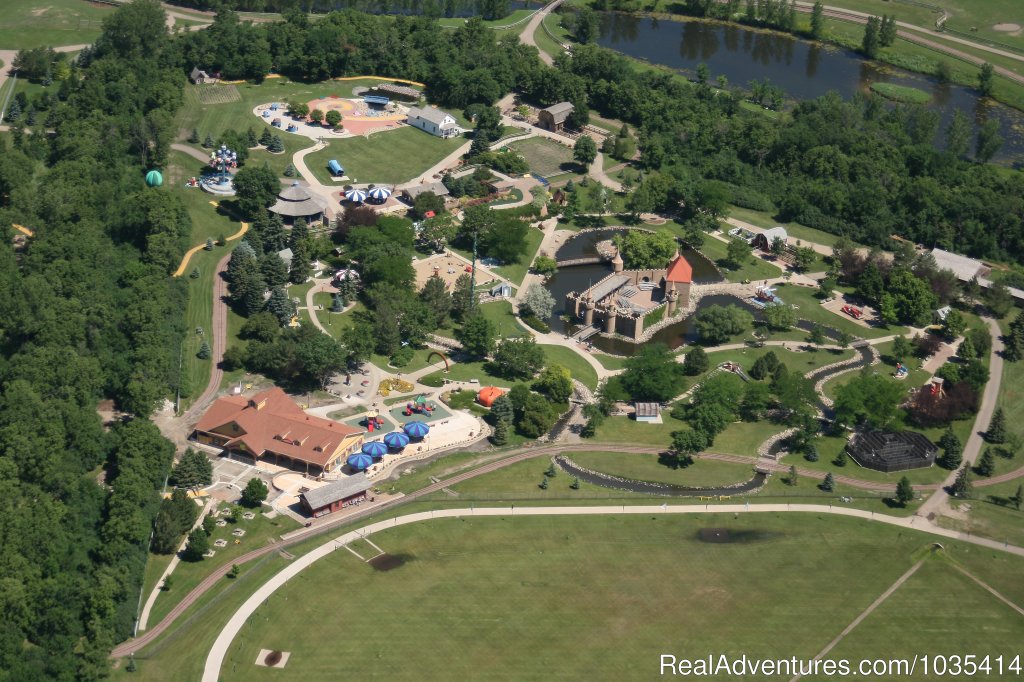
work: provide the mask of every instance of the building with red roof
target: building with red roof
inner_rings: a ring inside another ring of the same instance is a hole
[[[670,282],[676,284],[688,284],[692,283],[692,276],[693,274],[692,267],[688,262],[681,254],[677,254],[668,266],[665,277],[666,282]]]
[[[215,401],[197,423],[191,437],[198,442],[222,447],[226,456],[252,463],[265,462],[316,476],[341,469],[347,456],[362,449],[364,430],[330,420],[308,415],[280,388],[273,387],[251,396],[226,396]]]

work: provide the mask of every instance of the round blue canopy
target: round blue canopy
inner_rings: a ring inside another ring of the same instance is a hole
[[[363,454],[378,458],[386,454],[388,447],[383,442],[377,441],[363,443],[362,450]]]
[[[366,454],[358,453],[348,457],[347,460],[348,465],[354,469],[359,470],[365,470],[374,463],[372,457]]]
[[[429,431],[429,426],[425,423],[417,421],[406,423],[403,428],[406,434],[413,438],[423,438]]]
[[[368,191],[369,197],[375,200],[380,201],[386,200],[391,196],[392,192],[390,189],[383,187],[374,187]]]
[[[353,189],[345,191],[344,195],[347,200],[355,202],[363,202],[366,198],[367,194],[364,190],[356,189]]]
[[[389,447],[395,449],[401,449],[408,445],[410,440],[409,436],[404,433],[398,431],[394,431],[385,435],[383,439],[385,444]]]

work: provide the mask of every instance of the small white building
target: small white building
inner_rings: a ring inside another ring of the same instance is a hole
[[[659,403],[651,402],[639,402],[635,404],[635,414],[634,412],[635,421],[643,423],[654,423],[658,424],[662,423]]]
[[[490,290],[490,295],[494,298],[508,298],[512,296],[512,288],[510,284],[506,282],[501,282]]]
[[[407,123],[436,136],[444,138],[456,137],[461,133],[461,129],[454,117],[450,114],[434,107],[411,107],[408,112]]]
[[[193,84],[210,84],[219,82],[219,73],[212,74],[200,69],[196,65],[190,73],[189,78]]]

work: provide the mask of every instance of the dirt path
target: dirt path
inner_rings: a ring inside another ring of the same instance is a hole
[[[820,660],[827,654],[847,635],[852,631],[867,617],[873,612],[913,575],[917,572],[924,563],[924,559],[921,559],[910,568],[906,572],[869,606],[820,652],[813,658],[814,662]],[[791,678],[789,682],[795,682],[803,676],[798,674]]]
[[[223,377],[223,370],[220,366],[226,346],[227,326],[227,295],[225,275],[230,257],[229,252],[218,262],[214,276],[214,284],[212,293],[213,329],[212,327],[211,361],[212,367],[210,379],[204,391],[195,401],[189,410],[183,414],[179,421],[183,427],[189,428],[197,419],[206,406],[219,390]]]

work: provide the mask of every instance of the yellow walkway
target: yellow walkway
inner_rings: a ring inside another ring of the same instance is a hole
[[[178,268],[173,275],[175,277],[180,277],[184,272],[192,256],[200,250],[205,248],[205,242],[190,249],[184,256]],[[226,241],[233,241],[241,238],[246,233],[249,228],[249,223],[242,222],[240,230],[226,239]],[[210,202],[215,204],[215,202]]]
[[[34,237],[34,232],[28,228],[18,224],[12,224],[12,227],[29,237]]]

